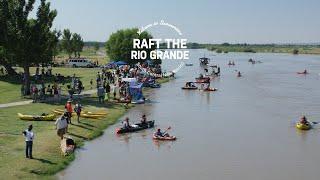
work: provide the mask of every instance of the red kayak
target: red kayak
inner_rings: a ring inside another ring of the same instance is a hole
[[[169,136],[165,137],[157,136],[153,135],[153,139],[155,140],[168,141],[172,141],[176,140],[176,137],[174,136]]]
[[[304,75],[309,73],[303,72],[297,72],[297,74],[303,74]]]

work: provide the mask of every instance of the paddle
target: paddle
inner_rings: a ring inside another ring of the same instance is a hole
[[[163,135],[166,134],[167,131],[171,129],[171,126],[169,126],[163,133]]]

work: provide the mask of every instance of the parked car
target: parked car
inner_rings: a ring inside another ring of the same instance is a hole
[[[70,66],[75,67],[73,68],[78,67],[84,67],[91,68],[96,66],[89,60],[84,58],[71,58],[73,59],[69,59],[67,62],[67,65]]]

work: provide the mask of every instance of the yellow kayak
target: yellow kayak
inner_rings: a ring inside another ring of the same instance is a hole
[[[89,118],[97,119],[100,118],[104,117],[107,114],[102,112],[100,113],[96,113],[85,111],[83,112],[81,112],[80,117]],[[61,115],[65,112],[64,111],[60,109],[57,109],[53,110],[54,113],[60,115]],[[78,115],[74,112],[71,114],[74,116]]]
[[[81,114],[94,115],[98,115],[103,116],[107,115],[107,112],[101,112],[103,111],[99,112],[94,112],[86,111],[82,111]],[[64,112],[64,110],[60,109],[57,109],[53,110],[54,113],[59,114],[63,114]],[[76,115],[75,111],[74,113],[73,111],[73,115]]]
[[[55,117],[55,115],[53,114],[45,115],[41,116],[43,115],[40,116],[36,115],[26,115],[19,113],[18,112],[18,116],[21,120],[36,121],[53,121]]]
[[[296,124],[296,128],[302,130],[310,130],[312,127],[310,123],[305,124],[298,122]]]
[[[91,118],[96,119],[104,117],[104,115],[100,115],[90,114],[82,114],[79,116],[86,118]]]

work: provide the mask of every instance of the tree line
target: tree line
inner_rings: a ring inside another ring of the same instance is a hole
[[[23,68],[24,72],[23,77],[25,87],[29,92],[30,86],[30,67],[42,64],[43,65],[50,64],[54,58],[61,50],[65,50],[69,55],[74,54],[74,56],[79,57],[83,47],[83,39],[78,33],[72,33],[67,29],[63,31],[63,33],[56,29],[52,30],[52,26],[55,18],[57,15],[57,11],[50,8],[50,3],[45,0],[40,0],[39,6],[36,8],[35,7],[35,0],[0,0],[0,65],[2,65],[10,76],[16,76],[17,74],[13,68],[13,66],[18,66]],[[30,18],[30,13],[35,9],[36,14],[35,17]],[[59,39],[62,34],[62,40]]]

